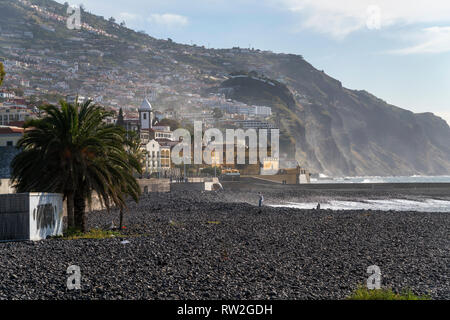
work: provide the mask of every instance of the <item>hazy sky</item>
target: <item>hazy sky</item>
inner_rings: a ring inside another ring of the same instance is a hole
[[[149,35],[159,38],[171,38],[177,42],[217,48],[250,47],[278,52],[301,54],[315,67],[340,80],[344,86],[353,89],[364,89],[397,106],[417,112],[433,112],[450,122],[450,1],[446,0],[188,0],[69,0],[70,5],[83,4],[88,11],[108,18],[112,16],[119,21],[125,21],[129,28],[146,31]]]

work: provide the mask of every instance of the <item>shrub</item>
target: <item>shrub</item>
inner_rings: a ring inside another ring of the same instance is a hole
[[[378,289],[370,290],[363,286],[359,286],[347,299],[352,300],[431,300],[429,296],[418,296],[413,293],[410,289],[404,290],[400,294],[393,292],[391,288],[385,289]]]

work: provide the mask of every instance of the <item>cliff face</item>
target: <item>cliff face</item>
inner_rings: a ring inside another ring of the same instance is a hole
[[[294,91],[308,93],[303,96],[295,100],[286,85],[276,82],[276,86],[272,86],[263,81],[258,81],[253,78],[232,78],[222,83],[221,89],[228,93],[228,97],[248,103],[271,105],[274,112],[273,121],[280,126],[282,151],[286,151],[289,156],[295,156],[300,163],[311,170],[332,175],[405,175],[422,174],[437,175],[450,173],[450,128],[446,122],[430,113],[418,114],[392,106],[364,91],[354,91],[343,88],[339,82],[326,76],[321,72],[309,67],[303,76],[297,76],[301,81],[290,80]]]

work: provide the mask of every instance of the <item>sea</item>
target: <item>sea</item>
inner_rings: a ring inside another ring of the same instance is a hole
[[[393,199],[341,200],[335,200],[331,199],[325,202],[320,204],[321,209],[344,210],[361,210],[398,211],[442,212],[450,212],[450,201],[443,199],[434,199],[419,198],[415,199]],[[311,179],[311,183],[450,183],[450,176],[400,176],[384,177],[372,176],[350,177],[328,177],[321,174],[318,179]],[[309,209],[316,208],[318,202],[288,202],[283,204],[271,205],[274,207],[288,207],[302,209]],[[448,198],[450,199],[450,189]]]

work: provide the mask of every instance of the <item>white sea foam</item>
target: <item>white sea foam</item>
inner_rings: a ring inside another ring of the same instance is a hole
[[[384,177],[378,176],[367,176],[345,177],[327,177],[321,174],[319,178],[313,183],[450,183],[450,176],[422,176],[418,175],[408,176],[388,176]]]
[[[427,199],[422,201],[418,201],[401,199],[388,199],[384,200],[371,200],[357,201],[331,200],[320,204],[322,209],[343,210],[366,210],[370,209],[373,210],[388,211],[392,210],[397,211],[409,211],[432,212],[450,212],[450,201],[433,199]],[[270,205],[274,207],[286,207],[302,209],[309,209],[316,208],[318,202],[303,202],[299,203],[295,202],[287,202],[286,204],[276,205]]]

